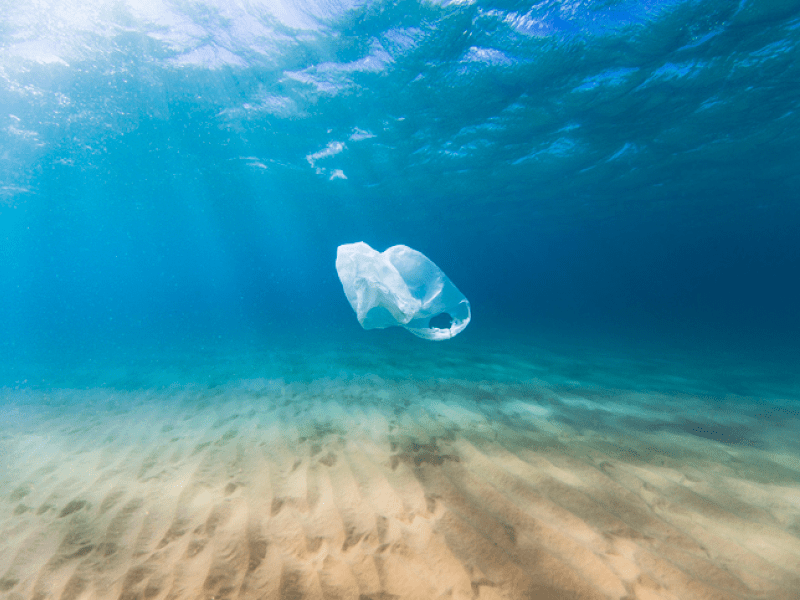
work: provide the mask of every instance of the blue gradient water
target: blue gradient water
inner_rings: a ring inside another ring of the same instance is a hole
[[[68,437],[66,424],[89,410],[113,418],[127,389],[133,424],[140,402],[172,407],[174,385],[207,408],[223,397],[232,405],[285,396],[293,381],[309,386],[293,398],[359,395],[362,403],[399,414],[439,397],[525,432],[520,386],[544,386],[550,407],[530,409],[537,421],[600,435],[612,430],[628,443],[653,432],[755,452],[784,452],[762,472],[767,484],[798,485],[800,378],[800,2],[786,0],[606,2],[430,2],[157,0],[0,2],[0,385],[5,451],[29,457],[16,428]],[[347,302],[334,267],[337,246],[362,240],[379,250],[403,243],[428,255],[470,300],[473,317],[469,327],[452,341],[429,343],[398,329],[363,332]],[[800,528],[797,503],[777,527],[796,541]],[[33,476],[20,467],[0,473],[9,486]],[[97,504],[102,496],[90,486],[69,494]],[[5,575],[7,585],[26,585],[23,575]],[[279,381],[262,387],[238,381]],[[780,563],[788,582],[794,568]]]
[[[545,3],[534,6],[499,3],[305,4],[90,4],[84,9],[56,3],[3,8],[1,213],[0,314],[5,361],[164,345],[244,337],[260,347],[291,331],[307,339],[359,335],[333,268],[336,246],[362,239],[380,249],[402,242],[431,256],[473,302],[475,318],[464,338],[489,331],[522,339],[541,336],[716,352],[724,348],[757,359],[797,355],[800,248],[798,47],[800,14],[792,2]]]

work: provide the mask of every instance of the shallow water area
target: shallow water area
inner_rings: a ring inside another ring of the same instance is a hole
[[[800,587],[800,312],[800,104],[800,1],[566,1],[442,0],[38,0],[3,4],[0,34],[0,600],[498,600],[797,600]],[[454,287],[422,286],[421,264],[386,271],[355,293],[385,295],[384,276],[408,308],[443,291],[442,304],[366,318],[337,267],[337,250],[360,242],[379,252],[405,246],[428,258]],[[399,328],[364,331],[362,325],[399,323],[414,312],[409,331],[442,341],[419,340]]]
[[[192,355],[164,352],[114,370],[94,368],[75,376],[76,387],[21,384],[2,388],[2,499],[0,503],[0,588],[5,597],[230,598],[793,598],[800,583],[800,415],[789,385],[770,396],[756,366],[732,390],[725,365],[688,368],[674,356],[656,359],[576,347],[555,349],[519,343],[435,346],[383,332],[383,346],[356,341],[344,347],[323,343],[236,354],[220,345]]]

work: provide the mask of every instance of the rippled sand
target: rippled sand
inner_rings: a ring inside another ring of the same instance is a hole
[[[434,377],[427,381],[356,374],[304,381],[250,378],[217,385],[180,385],[150,389],[4,389],[0,433],[0,597],[10,599],[227,599],[589,599],[797,599],[800,588],[800,457],[790,441],[800,426],[798,410],[743,397],[727,401],[738,409],[701,422],[701,415],[719,407],[715,398],[548,382],[540,378],[520,383]],[[769,420],[770,430],[756,428]]]

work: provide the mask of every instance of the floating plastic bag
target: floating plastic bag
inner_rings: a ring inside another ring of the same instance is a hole
[[[399,325],[421,338],[432,340],[450,339],[462,331],[470,323],[471,313],[469,302],[438,267],[423,254],[404,245],[396,245],[380,253],[363,242],[338,246],[336,268],[347,298],[356,313],[359,322],[364,329],[384,328]],[[445,328],[436,326],[444,313],[449,316],[449,326]],[[430,325],[433,317],[435,324]]]

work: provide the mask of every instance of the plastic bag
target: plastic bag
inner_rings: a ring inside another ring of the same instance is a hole
[[[338,246],[336,268],[347,298],[364,329],[384,328],[399,325],[421,338],[432,340],[450,339],[462,331],[471,320],[470,304],[464,296],[437,266],[423,254],[404,245],[396,245],[380,253],[363,242]],[[450,327],[431,326],[432,317],[438,323],[443,313],[450,316]]]

